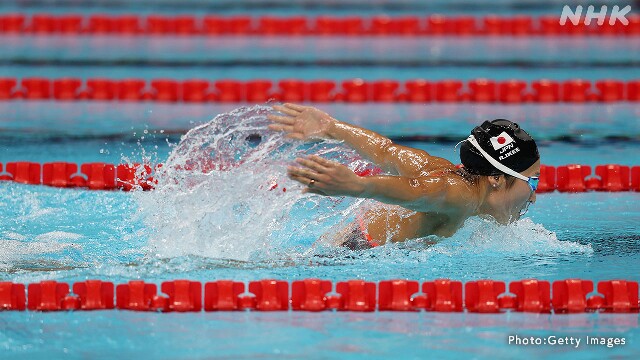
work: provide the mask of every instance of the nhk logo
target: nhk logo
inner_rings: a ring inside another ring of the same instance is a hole
[[[583,6],[581,5],[576,6],[575,13],[567,4],[563,8],[561,16],[559,21],[560,25],[565,25],[568,18],[573,25],[578,25],[582,18]],[[602,5],[599,12],[595,12],[595,7],[591,5],[587,7],[587,11],[584,17],[584,25],[590,25],[593,19],[598,19],[597,24],[600,26],[604,24],[607,14],[608,9],[607,5]],[[611,14],[608,21],[609,25],[614,25],[618,20],[624,25],[628,25],[629,21],[626,19],[625,15],[631,11],[631,6],[629,5],[621,9],[616,4],[611,10]]]

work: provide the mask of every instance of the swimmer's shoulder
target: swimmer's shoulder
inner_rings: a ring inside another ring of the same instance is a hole
[[[477,180],[466,175],[465,172],[450,162],[450,165],[441,167],[424,173],[423,178],[429,179],[429,182],[436,182],[441,184],[441,191],[447,194],[445,198],[447,204],[451,207],[447,213],[453,213],[458,214],[461,210],[466,213],[471,208],[475,208],[477,204]]]
[[[439,166],[438,167],[426,170],[426,169],[421,172],[421,177],[430,177],[434,178],[438,177],[447,178],[463,178],[458,168],[451,162],[447,161],[447,163],[444,163]]]

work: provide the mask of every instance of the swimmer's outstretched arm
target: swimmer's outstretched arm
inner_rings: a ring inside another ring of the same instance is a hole
[[[288,167],[288,174],[290,178],[307,186],[305,191],[322,195],[335,196],[345,196],[374,199],[389,204],[399,205],[408,209],[423,212],[433,211],[446,212],[456,209],[466,208],[469,212],[474,210],[474,201],[469,195],[471,190],[468,184],[445,176],[431,177],[379,176],[361,177],[342,164],[328,160],[318,156],[313,155],[306,158],[299,158],[295,160],[303,167]]]
[[[287,103],[282,106],[277,105],[273,108],[286,116],[272,115],[268,116],[274,123],[268,126],[273,130],[288,132],[288,137],[301,140],[322,139],[335,139],[343,141],[363,156],[379,166],[385,171],[395,173],[404,176],[419,176],[421,172],[434,170],[438,168],[452,166],[451,162],[445,159],[433,156],[424,151],[395,144],[388,138],[369,130],[340,121],[313,107]]]

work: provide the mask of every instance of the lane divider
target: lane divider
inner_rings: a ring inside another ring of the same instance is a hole
[[[155,170],[162,166],[162,163],[155,166],[144,164],[122,164],[116,165],[104,163],[88,163],[79,165],[67,162],[38,163],[21,161],[19,162],[7,162],[4,167],[0,162],[0,181],[11,181],[26,184],[68,188],[75,187],[81,187],[93,190],[113,190],[118,189],[129,191],[135,188],[146,190],[152,189],[155,182],[152,175]]]
[[[210,15],[201,17],[189,15],[169,16],[155,14],[147,16],[94,14],[87,16],[72,14],[63,15],[41,14],[29,15],[18,13],[0,15],[0,33],[17,34],[105,35],[136,36],[144,35],[165,36],[177,35],[184,36],[254,35],[261,36],[279,35],[290,36],[440,36],[576,36],[640,36],[640,14],[627,14],[626,19],[630,22],[626,26],[618,20],[612,26],[608,17],[601,26],[595,20],[589,25],[580,24],[574,25],[568,20],[565,25],[560,25],[560,16],[545,16],[535,17],[524,15],[509,17],[490,15],[484,17],[431,15],[427,17],[411,16],[396,17],[382,16],[364,17],[352,16],[346,17],[326,16],[310,17],[302,16],[280,17],[269,16],[255,17],[242,15],[229,17]]]
[[[126,101],[135,102],[148,101],[193,103],[212,102],[240,102],[259,103],[274,100],[288,102],[350,102],[354,103],[373,102],[463,102],[486,103],[545,103],[568,102],[572,103],[601,102],[640,101],[640,79],[628,81],[605,79],[593,82],[581,79],[558,81],[543,79],[528,82],[516,79],[501,81],[487,79],[430,81],[425,79],[414,79],[405,81],[389,80],[365,81],[361,79],[349,79],[345,81],[285,79],[278,81],[260,79],[245,81],[226,79],[211,82],[202,78],[182,81],[171,79],[156,79],[148,81],[141,79],[124,79],[120,80],[97,78],[84,80],[77,78],[50,79],[46,78],[0,78],[0,101],[6,100],[107,101]]]
[[[4,164],[0,163],[0,181],[11,181],[24,184],[39,185],[44,185],[67,188],[80,187],[92,190],[114,190],[118,189],[129,191],[135,188],[146,190],[152,189],[157,182],[153,177],[155,171],[161,168],[163,164],[152,165],[146,164],[126,164],[88,163],[79,165],[68,162],[55,162],[42,164],[33,162],[19,161]],[[543,193],[556,191],[576,193],[590,191],[616,192],[627,191],[640,192],[640,166],[627,166],[614,164],[600,165],[595,166],[595,173],[592,173],[592,167],[588,165],[571,164],[556,167],[552,166],[541,165],[541,174],[537,193]],[[217,164],[213,162],[204,162],[197,165],[198,171],[207,172],[227,169],[234,164]],[[356,170],[357,175],[364,176],[378,175],[381,170],[377,168],[372,169],[363,168]],[[278,184],[273,182],[266,185],[269,190],[274,190],[278,188]],[[184,170],[194,170],[193,166]],[[286,188],[281,189],[286,192]]]
[[[492,280],[469,281],[464,284],[460,281],[441,279],[421,283],[411,280],[385,280],[378,283],[361,280],[338,281],[335,285],[329,280],[313,279],[296,280],[291,282],[269,279],[247,283],[229,280],[221,280],[205,283],[203,297],[203,284],[197,281],[177,280],[162,282],[160,288],[162,294],[157,294],[157,285],[139,280],[133,280],[121,285],[99,280],[87,280],[70,284],[53,281],[43,281],[26,285],[12,282],[0,282],[0,310],[25,311],[106,310],[114,309],[140,311],[179,312],[222,311],[324,311],[329,310],[363,312],[382,311],[421,311],[444,312],[499,313],[509,311],[535,313],[551,313],[560,314],[593,312],[616,313],[638,313],[639,307],[638,282],[623,280],[598,281],[595,294],[592,280],[572,279],[552,281],[529,279],[509,282],[508,291],[505,282]]]

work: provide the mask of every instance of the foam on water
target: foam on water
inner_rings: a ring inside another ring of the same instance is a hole
[[[530,218],[525,218],[506,226],[501,225],[490,219],[482,219],[475,217],[467,220],[462,228],[450,239],[436,246],[437,249],[455,254],[464,251],[464,253],[489,253],[499,255],[522,255],[539,254],[576,253],[591,254],[593,251],[590,245],[583,245],[576,242],[559,240],[554,232],[545,229],[543,225],[534,223]]]
[[[500,266],[504,266],[503,259],[508,258],[512,259],[538,257],[556,261],[559,257],[589,256],[593,255],[592,245],[559,240],[554,232],[547,230],[540,224],[536,224],[528,217],[506,226],[499,224],[491,219],[472,217],[467,220],[462,228],[450,238],[442,238],[435,236],[430,236],[398,243],[392,243],[369,250],[353,251],[322,246],[313,247],[296,259],[297,263],[304,264],[309,258],[330,256],[331,261],[322,261],[326,264],[357,261],[369,262],[372,255],[376,260],[376,266],[397,267],[399,259],[405,266],[412,263],[438,266],[455,259],[455,261],[475,264],[487,261],[498,262]]]
[[[66,242],[66,240],[76,240],[82,237],[78,234],[70,233],[56,231],[39,235],[32,239],[26,236],[15,233],[5,233],[4,238],[0,238],[0,269],[11,269],[16,263],[38,255],[49,254],[59,254],[66,250],[72,249],[81,250],[82,248],[79,244]]]
[[[314,153],[347,164],[353,169],[361,169],[370,165],[356,156],[354,152],[337,142],[302,143],[285,139],[282,134],[268,131],[266,115],[273,110],[266,106],[254,106],[219,115],[211,121],[189,131],[174,148],[157,175],[158,183],[155,191],[134,193],[139,205],[139,212],[148,230],[149,246],[153,255],[160,258],[170,258],[191,255],[220,259],[245,260],[279,259],[283,257],[306,260],[310,257],[328,251],[338,254],[346,250],[312,245],[318,237],[331,228],[336,229],[351,220],[363,201],[347,198],[332,198],[301,194],[302,186],[286,178],[286,166],[299,156]],[[526,218],[508,226],[501,226],[491,220],[472,218],[450,239],[433,237],[388,246],[368,251],[380,254],[409,251],[415,261],[423,261],[432,256],[481,255],[514,255],[564,253],[591,254],[591,247],[576,243],[558,240],[555,234]],[[427,245],[435,241],[436,245]]]
[[[61,231],[53,231],[42,234],[38,235],[35,238],[36,241],[55,241],[74,240],[82,239],[82,235],[74,233],[67,232]]]

